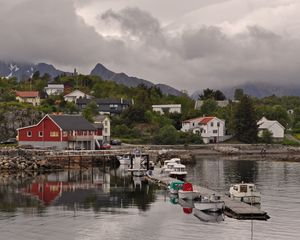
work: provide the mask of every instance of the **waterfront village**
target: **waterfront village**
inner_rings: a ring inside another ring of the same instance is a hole
[[[110,81],[106,81],[97,76],[86,76],[77,73],[75,68],[73,75],[63,75],[52,78],[46,73],[42,77],[38,71],[27,80],[19,81],[15,78],[0,78],[0,116],[1,146],[22,149],[49,150],[53,152],[70,151],[121,151],[125,152],[139,146],[148,149],[164,150],[165,148],[186,150],[178,155],[183,158],[191,160],[196,154],[203,153],[214,155],[219,153],[224,154],[280,154],[297,153],[300,140],[300,97],[283,97],[271,96],[259,99],[245,94],[243,89],[235,89],[233,99],[228,99],[221,90],[206,89],[194,99],[185,92],[176,95],[168,94],[163,94],[161,89],[155,86],[139,85],[135,87],[130,87]],[[153,159],[156,164],[159,158],[157,153]]]
[[[269,219],[268,213],[250,205],[260,202],[260,194],[253,183],[237,183],[229,191],[229,197],[201,186],[184,183],[187,173],[185,164],[193,164],[196,156],[243,156],[243,159],[255,157],[263,158],[267,153],[280,160],[293,157],[298,159],[299,153],[300,108],[298,108],[300,97],[278,97],[274,96],[258,99],[245,94],[242,89],[235,89],[234,99],[227,99],[220,90],[206,89],[194,100],[183,92],[179,95],[163,94],[159,88],[142,85],[135,87],[128,87],[104,80],[98,77],[78,75],[61,76],[49,81],[49,76],[41,76],[37,73],[27,81],[18,82],[14,79],[1,78],[0,126],[1,130],[0,167],[2,172],[35,171],[41,172],[77,169],[88,168],[96,166],[126,166],[125,171],[135,177],[141,177],[164,187],[169,186],[169,190],[186,204],[192,199],[193,208],[200,211],[219,212],[225,210],[227,215],[239,219]]]

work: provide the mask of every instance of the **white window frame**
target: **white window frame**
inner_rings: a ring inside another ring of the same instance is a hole
[[[27,131],[27,137],[32,137],[32,131]]]
[[[38,134],[39,137],[43,137],[44,135],[43,131],[39,131]]]

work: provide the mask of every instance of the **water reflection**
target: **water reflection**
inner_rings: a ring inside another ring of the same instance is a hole
[[[150,185],[142,178],[131,177],[130,175],[123,175],[116,171],[108,169],[94,169],[85,170],[73,170],[42,175],[32,176],[28,176],[25,178],[17,178],[14,176],[7,176],[6,180],[1,182],[0,189],[0,211],[5,212],[15,212],[19,208],[33,208],[45,210],[48,207],[63,207],[64,210],[78,210],[91,209],[96,212],[100,212],[104,209],[127,208],[135,205],[139,209],[145,211],[149,209],[150,205],[155,199],[154,191],[157,187],[154,185]]]

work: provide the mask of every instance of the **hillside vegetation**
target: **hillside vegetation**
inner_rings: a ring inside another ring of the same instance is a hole
[[[257,127],[255,123],[263,116],[271,120],[277,120],[287,129],[295,133],[300,133],[300,97],[282,97],[272,96],[261,99],[254,98],[243,94],[242,89],[237,89],[235,96],[239,103],[230,102],[226,107],[218,107],[216,100],[225,100],[224,94],[217,90],[207,89],[199,96],[204,102],[201,110],[194,110],[195,102],[186,93],[181,96],[164,95],[158,87],[147,87],[143,85],[136,87],[128,87],[124,85],[119,85],[111,81],[104,81],[100,77],[80,75],[76,76],[62,76],[54,78],[51,83],[64,84],[66,89],[70,91],[78,89],[97,98],[120,98],[133,100],[134,104],[119,116],[111,117],[112,123],[112,137],[121,139],[128,142],[135,143],[180,144],[202,143],[201,137],[188,133],[183,133],[178,131],[181,127],[181,122],[186,119],[203,116],[215,116],[225,120],[228,133],[235,135],[239,141],[252,143],[262,140],[257,138]],[[15,136],[17,127],[37,121],[43,114],[55,112],[72,113],[79,113],[75,103],[64,102],[63,95],[45,98],[44,88],[51,80],[49,75],[45,74],[41,76],[37,71],[30,80],[19,82],[14,79],[0,78],[0,127],[4,137]],[[40,106],[34,107],[28,104],[16,103],[14,90],[38,90],[43,99]],[[152,104],[182,104],[182,113],[166,113],[162,115],[152,111]],[[82,114],[91,121],[98,112],[92,102]],[[287,110],[293,109],[293,113],[288,114]],[[16,123],[12,127],[11,122]]]

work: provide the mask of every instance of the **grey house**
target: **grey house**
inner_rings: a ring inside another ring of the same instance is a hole
[[[122,112],[132,105],[132,101],[126,100],[121,98],[121,99],[106,98],[104,99],[93,99],[79,98],[76,103],[79,109],[82,110],[91,102],[93,101],[97,104],[98,108],[100,114],[117,115],[121,114]]]

